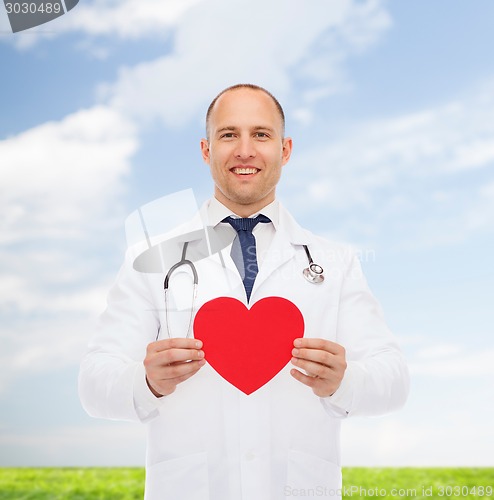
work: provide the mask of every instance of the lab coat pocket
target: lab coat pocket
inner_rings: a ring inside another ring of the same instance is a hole
[[[199,453],[157,463],[147,468],[146,473],[146,479],[145,500],[174,500],[182,498],[189,500],[209,500],[209,489],[207,453]]]
[[[288,458],[287,483],[285,489],[285,498],[291,498],[294,496],[319,496],[323,498],[330,498],[334,500],[341,498],[341,490],[342,484],[340,467],[334,463],[311,454],[296,450],[290,450]]]

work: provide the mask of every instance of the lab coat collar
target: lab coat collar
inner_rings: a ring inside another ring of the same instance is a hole
[[[307,244],[306,242],[307,238],[313,235],[302,228],[278,200],[275,200],[271,203],[252,216],[253,217],[261,213],[269,217],[271,220],[277,233],[280,231],[286,231],[289,242],[295,245]],[[225,217],[233,215],[236,216],[233,212],[215,198],[211,198],[204,203],[200,210],[204,227],[216,227]]]
[[[230,235],[222,229],[213,227],[214,219],[227,217],[231,212],[216,200],[217,207],[213,207],[213,218],[211,218],[210,204],[212,200],[208,200],[201,207],[198,214],[190,222],[179,227],[173,231],[162,235],[152,241],[152,246],[148,247],[135,246],[130,252],[133,262],[133,266],[137,271],[150,273],[163,272],[180,260],[184,242],[190,242],[186,257],[195,263],[209,256],[218,255],[231,244]],[[273,217],[273,221],[276,231],[272,242],[256,280],[260,282],[277,268],[286,262],[295,252],[294,245],[310,245],[313,237],[309,232],[300,227],[280,202],[276,201],[269,205],[269,216]],[[220,261],[224,260],[229,268],[236,271],[236,267],[231,259],[228,252],[223,252]],[[221,221],[217,220],[216,225]]]
[[[284,207],[280,203],[280,220],[279,228],[276,232],[255,281],[251,297],[251,302],[257,300],[257,292],[269,277],[290,260],[294,258],[298,247],[305,244],[310,245],[311,243],[310,233],[305,230],[298,224]]]
[[[280,228],[284,233],[285,231],[288,241],[293,245],[308,245],[312,242],[314,237],[312,233],[301,227],[292,216],[284,207],[280,202],[279,206]]]
[[[207,214],[207,225],[215,227],[227,217],[232,216],[236,218],[240,217],[214,197],[205,203],[204,207]],[[263,208],[259,211],[249,217],[253,218],[260,214],[267,216],[273,224],[276,231],[279,226],[279,204],[278,200],[275,200]]]
[[[282,266],[295,256],[297,249],[304,245],[312,245],[314,241],[314,236],[308,231],[302,228],[278,200],[275,200],[278,210],[278,222],[275,226],[276,232],[271,243],[255,281],[250,302],[252,305],[256,300],[256,292],[268,278]],[[218,222],[231,213],[226,207],[216,200],[208,200],[203,205],[200,210],[203,223],[206,227],[211,227],[215,220]],[[236,267],[228,252],[224,252],[224,260],[228,268],[237,275]],[[263,209],[259,212],[264,213]],[[207,233],[212,234],[208,230]]]

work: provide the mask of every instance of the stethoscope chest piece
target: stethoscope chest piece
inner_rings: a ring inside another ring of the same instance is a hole
[[[303,274],[306,280],[314,284],[322,283],[324,280],[324,272],[323,267],[319,265],[314,263],[310,253],[307,246],[303,245],[309,262],[309,266],[303,270]]]
[[[303,274],[306,280],[315,284],[324,282],[323,268],[315,263],[311,263],[308,268],[303,269]]]

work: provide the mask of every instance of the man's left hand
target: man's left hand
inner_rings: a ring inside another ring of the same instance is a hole
[[[295,369],[291,369],[291,374],[295,379],[312,388],[313,392],[320,397],[327,397],[332,395],[339,387],[343,378],[347,365],[345,357],[345,349],[340,345],[334,342],[328,340],[316,338],[299,338],[294,341],[294,347],[291,361],[293,365],[305,371],[307,375]]]

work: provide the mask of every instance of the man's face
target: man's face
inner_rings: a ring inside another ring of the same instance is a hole
[[[211,174],[215,184],[215,197],[226,206],[239,215],[245,217],[251,215],[273,201],[275,197],[275,188],[280,178],[282,166],[288,162],[292,148],[291,138],[283,138],[282,123],[278,110],[272,99],[262,91],[242,88],[226,92],[217,101],[211,113],[209,124],[209,141],[201,139],[201,150],[204,161],[210,166]]]

